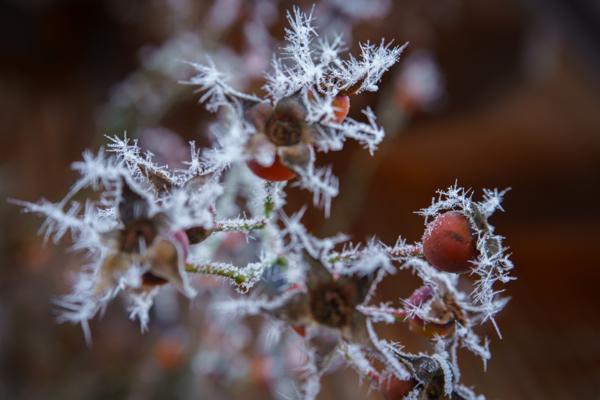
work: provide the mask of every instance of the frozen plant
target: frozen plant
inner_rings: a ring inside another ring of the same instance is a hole
[[[390,399],[482,399],[461,382],[457,351],[463,348],[482,358],[484,365],[490,358],[489,341],[475,330],[489,320],[500,334],[494,318],[507,303],[498,286],[510,282],[512,266],[505,245],[488,220],[500,208],[505,191],[485,190],[481,201],[474,200],[472,192],[455,186],[439,193],[430,206],[420,211],[425,218],[426,228],[421,242],[410,244],[400,237],[392,246],[373,238],[365,244],[353,243],[343,234],[318,239],[301,222],[305,208],[291,216],[282,212],[288,180],[314,193],[314,203],[324,205],[326,215],[339,187],[330,169],[316,167],[316,153],[342,149],[346,139],[355,139],[372,153],[384,136],[371,109],[364,110],[365,123],[347,117],[351,95],[376,90],[382,74],[396,62],[403,48],[381,42],[361,44],[361,56],[341,58],[342,40],[318,38],[311,16],[295,9],[288,16],[290,26],[281,58],[274,58],[271,72],[266,76],[265,97],[244,93],[227,84],[227,78],[214,63],[192,64],[196,74],[187,82],[198,87],[201,102],[211,111],[222,110],[219,121],[211,127],[215,145],[201,151],[190,143],[190,158],[183,169],[174,170],[155,162],[152,154],[142,150],[136,140],[115,137],[96,155],[88,154],[72,167],[81,175],[64,199],[55,204],[44,200],[37,203],[19,202],[25,211],[44,215],[43,234],[57,241],[70,232],[74,250],[84,252],[90,261],[82,270],[71,293],[57,302],[62,309],[61,320],[81,323],[88,341],[92,337],[87,323],[121,292],[129,299],[131,318],[139,320],[143,329],[148,328],[150,308],[162,285],[172,285],[188,298],[196,297],[195,275],[220,276],[240,292],[225,299],[220,295],[202,305],[215,324],[227,325],[233,317],[238,325],[249,315],[264,315],[270,343],[278,342],[283,335],[299,335],[303,341],[304,358],[293,396],[312,400],[318,395],[322,375],[339,365],[351,366],[372,389],[382,391]],[[411,296],[375,305],[372,300],[378,286],[389,274],[413,273],[423,281]],[[375,324],[386,324],[407,323],[413,332],[431,339],[429,352],[415,352],[378,335]],[[240,266],[219,256],[234,231],[256,240],[244,245],[252,250]],[[247,336],[224,355],[205,348],[201,352],[217,360],[234,358],[249,341]],[[214,370],[216,364],[199,355],[195,364],[198,371]],[[97,194],[81,204],[74,199],[86,188]],[[280,386],[291,374],[282,373],[269,381]],[[270,357],[283,357],[280,351]]]
[[[253,172],[260,177],[275,181],[287,181],[298,175],[296,184],[314,193],[314,203],[323,205],[328,215],[332,198],[338,194],[338,181],[328,168],[320,168],[315,165],[315,151],[341,150],[346,139],[356,140],[372,153],[384,137],[384,130],[377,124],[375,114],[368,108],[363,111],[366,121],[362,122],[346,117],[350,101],[348,96],[366,91],[376,91],[381,76],[398,60],[404,46],[393,46],[382,41],[378,44],[362,43],[360,58],[349,55],[347,59],[339,58],[344,46],[339,36],[329,40],[318,38],[312,23],[312,13],[305,14],[297,8],[287,16],[291,27],[286,30],[286,39],[281,58],[274,57],[271,71],[266,77],[264,98],[238,91],[228,84],[226,75],[210,60],[205,64],[191,63],[197,72],[187,83],[198,87],[201,101],[210,112],[224,108],[228,115],[217,133],[221,146],[211,150],[205,159],[215,173],[229,167],[232,162],[247,160]]]

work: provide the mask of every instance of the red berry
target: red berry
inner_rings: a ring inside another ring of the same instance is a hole
[[[394,377],[392,377],[388,384],[384,387],[383,394],[385,400],[400,400],[404,398],[410,391],[414,389],[416,385],[416,381],[412,379],[406,380],[400,380]]]
[[[287,181],[294,178],[296,174],[282,163],[278,155],[276,155],[273,164],[270,166],[264,166],[254,160],[247,161],[247,164],[251,171],[257,176],[263,179],[270,181]]]
[[[337,95],[332,102],[332,105],[335,111],[334,112],[335,117],[333,122],[342,123],[348,114],[350,107],[350,100],[349,96],[341,95]]]
[[[439,216],[432,222],[428,226],[423,238],[423,253],[428,262],[440,270],[447,272],[457,273],[469,270],[474,265],[469,261],[474,259],[477,255],[476,240],[471,229],[469,221],[466,216],[459,212],[451,211]]]

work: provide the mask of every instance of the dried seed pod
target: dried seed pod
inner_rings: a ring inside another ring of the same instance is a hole
[[[186,228],[185,233],[190,245],[194,245],[200,243],[206,239],[212,232],[208,229],[201,226],[195,226],[197,227]]]
[[[444,374],[440,364],[437,360],[431,357],[423,355],[412,355],[398,354],[397,357],[409,370],[414,378],[419,381],[419,383],[425,386],[424,392],[428,394],[434,394],[433,392],[437,393],[438,397],[419,397],[425,399],[441,399],[443,394],[444,384]],[[430,387],[431,391],[428,393],[427,388]]]
[[[362,277],[344,276],[335,279],[326,267],[322,265],[320,261],[307,256],[310,266],[307,275],[306,283],[308,290],[310,312],[314,320],[323,325],[341,329],[347,336],[362,335],[364,326],[364,320],[362,314],[356,311],[356,306],[364,300],[373,277],[367,276]]]
[[[300,143],[304,135],[306,128],[305,120],[306,114],[306,110],[298,98],[291,96],[280,100],[267,120],[264,131],[271,142],[277,146],[291,146]]]
[[[334,282],[321,285],[311,292],[310,299],[310,308],[313,318],[318,322],[325,325],[336,328],[347,326],[351,323],[354,310],[354,306],[352,303],[353,292],[351,287],[342,287]]]

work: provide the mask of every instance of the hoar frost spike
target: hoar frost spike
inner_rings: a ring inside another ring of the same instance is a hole
[[[488,320],[500,334],[495,318],[508,302],[500,286],[514,279],[508,250],[489,219],[499,210],[506,191],[484,190],[482,200],[474,201],[472,192],[455,185],[439,193],[430,206],[420,211],[426,226],[421,243],[407,243],[401,236],[392,246],[373,238],[364,244],[351,242],[343,233],[319,239],[300,222],[306,207],[291,216],[283,213],[287,181],[312,191],[314,203],[323,205],[328,216],[331,200],[338,194],[338,182],[329,168],[316,167],[317,152],[340,151],[347,139],[356,140],[372,153],[385,135],[371,109],[363,110],[364,123],[347,117],[351,96],[376,89],[382,75],[397,61],[404,47],[384,42],[360,44],[360,55],[340,57],[344,46],[338,36],[330,40],[318,37],[311,13],[305,14],[297,8],[287,15],[289,23],[281,56],[273,59],[271,72],[266,76],[265,97],[240,92],[227,83],[227,78],[213,62],[192,65],[196,73],[187,83],[198,87],[201,101],[209,111],[222,110],[219,121],[210,128],[214,146],[199,151],[190,142],[190,158],[179,171],[159,164],[132,139],[111,137],[107,153],[101,148],[96,156],[88,152],[72,167],[81,175],[61,202],[17,202],[26,211],[46,217],[41,233],[57,242],[68,233],[75,249],[87,257],[71,293],[56,301],[63,311],[60,320],[81,323],[87,339],[91,338],[87,322],[103,311],[110,301],[122,293],[129,301],[129,314],[146,330],[153,301],[163,286],[173,286],[186,297],[193,298],[199,290],[219,293],[198,305],[206,317],[206,331],[224,332],[231,323],[240,329],[248,315],[261,315],[266,327],[278,327],[269,341],[283,343],[286,337],[301,341],[304,357],[296,395],[307,400],[317,398],[322,376],[340,365],[350,366],[373,390],[381,390],[388,399],[484,399],[461,382],[458,355],[463,348],[480,357],[485,365],[491,357],[488,339],[477,332]],[[411,295],[401,294],[378,305],[373,302],[379,284],[391,274],[413,274],[422,281]],[[429,351],[415,352],[378,334],[377,324],[408,324],[410,332],[428,339]],[[223,348],[201,350],[230,361],[243,356],[243,346],[251,340],[250,333],[242,340],[226,332],[222,336]],[[238,290],[199,284],[194,277],[200,275],[220,277]],[[205,356],[196,371],[208,369]],[[283,346],[269,357],[281,357]],[[83,204],[75,200],[88,195]]]
[[[211,61],[207,65],[191,64],[197,72],[187,83],[198,87],[202,94],[200,98],[210,112],[224,107],[228,110],[227,129],[220,130],[235,139],[240,158],[245,159],[253,172],[262,178],[275,181],[286,181],[298,177],[296,184],[314,193],[314,203],[324,205],[328,215],[331,199],[338,194],[338,183],[329,168],[319,168],[315,166],[316,158],[315,151],[341,150],[346,139],[355,139],[372,153],[384,137],[383,129],[377,125],[374,113],[368,108],[363,112],[368,122],[361,122],[345,117],[345,107],[349,109],[349,100],[346,96],[367,91],[375,91],[383,73],[396,63],[404,47],[393,46],[382,41],[378,46],[368,43],[360,45],[361,53],[359,58],[349,55],[346,60],[338,57],[342,46],[340,37],[333,41],[315,40],[317,33],[312,24],[312,14],[304,14],[296,7],[287,17],[291,27],[286,30],[286,41],[281,58],[274,58],[273,71],[266,76],[266,98],[261,98],[240,92],[230,86],[223,75]],[[224,163],[217,168],[226,168],[229,163]],[[222,149],[226,153],[232,149]]]

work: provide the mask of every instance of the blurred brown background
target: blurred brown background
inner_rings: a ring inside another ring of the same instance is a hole
[[[392,243],[400,233],[409,240],[418,240],[424,227],[415,211],[429,204],[436,190],[457,182],[466,187],[512,187],[505,201],[506,212],[492,219],[512,250],[518,279],[506,287],[512,301],[499,319],[503,341],[489,329],[493,357],[485,374],[479,361],[468,355],[463,356],[464,381],[491,399],[600,399],[600,255],[600,5],[592,0],[493,0],[395,1],[384,16],[355,23],[354,40],[387,38],[411,42],[408,52],[425,48],[434,53],[445,80],[445,98],[434,112],[415,111],[401,130],[397,120],[389,124],[395,131],[372,158],[352,144],[341,153],[324,157],[341,179],[342,195],[334,203],[331,221],[322,221],[320,211],[308,214],[313,229],[326,235],[342,229],[359,241],[374,235]],[[188,139],[205,143],[205,126],[210,119],[188,88],[167,80],[169,100],[149,116],[116,103],[115,85],[136,75],[154,79],[141,65],[146,54],[185,28],[201,37],[211,34],[201,18],[214,3],[198,1],[175,18],[171,12],[177,1],[105,1],[11,0],[0,5],[0,197],[59,200],[74,178],[69,166],[87,148],[95,149],[105,142],[103,134],[137,134],[146,128],[165,127]],[[0,399],[213,398],[199,390],[188,361],[175,368],[156,368],[156,349],[167,332],[179,331],[192,311],[182,302],[182,318],[152,323],[149,333],[142,335],[121,306],[111,306],[102,320],[93,322],[94,346],[86,348],[79,327],[54,324],[52,298],[69,290],[68,273],[76,269],[78,259],[68,253],[67,244],[43,246],[36,234],[40,219],[20,214],[16,207],[2,201],[0,207]],[[383,80],[381,93],[353,98],[353,114],[368,103],[379,111],[394,108],[394,78],[402,67],[402,60]],[[328,378],[321,399],[357,398],[343,383],[356,381],[351,372]],[[237,23],[202,45],[214,50],[221,42],[240,52],[245,46]],[[399,277],[384,284],[382,297],[393,299],[410,294],[410,286]],[[271,35],[281,39],[286,2],[280,2],[279,20],[270,27]],[[265,398],[265,391],[234,389],[233,398]],[[290,209],[308,199],[307,193],[293,192]],[[363,185],[356,172],[364,169],[373,173]],[[251,79],[250,87],[257,92],[261,83]],[[161,96],[162,85],[149,87]],[[222,1],[223,8],[236,2]]]

